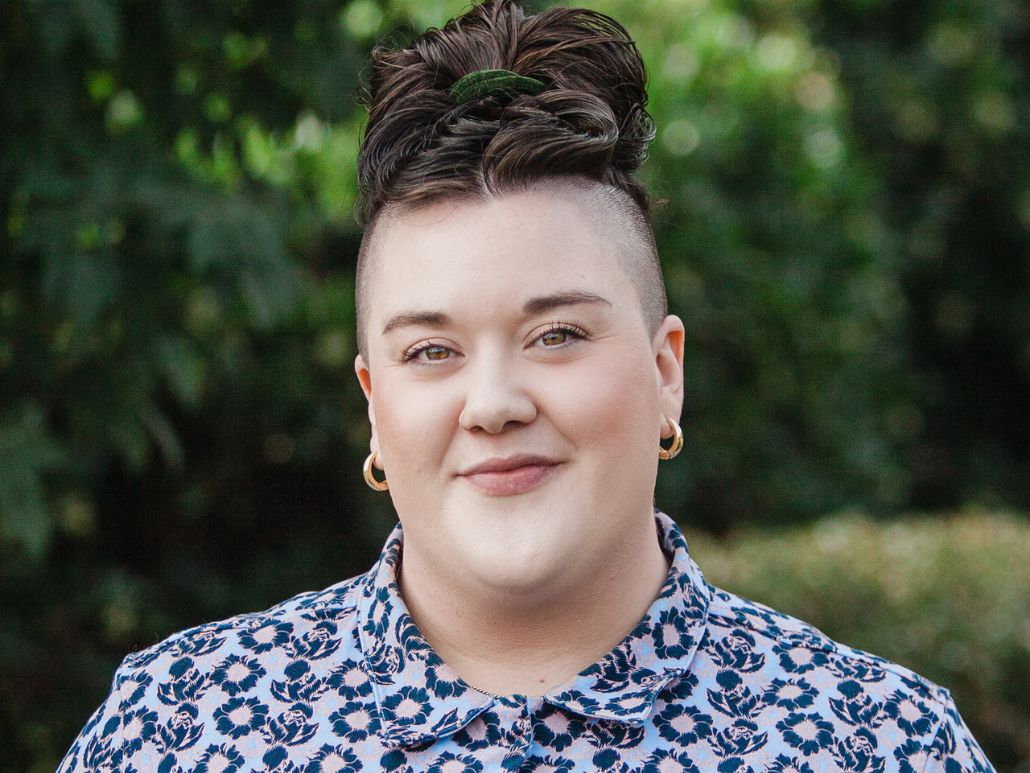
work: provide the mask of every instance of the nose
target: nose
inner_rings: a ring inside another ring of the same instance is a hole
[[[490,434],[499,434],[514,425],[523,425],[532,422],[537,414],[536,405],[522,382],[524,374],[520,372],[516,356],[503,351],[483,352],[465,371],[468,377],[464,405],[459,418],[459,426],[468,431],[483,431]]]

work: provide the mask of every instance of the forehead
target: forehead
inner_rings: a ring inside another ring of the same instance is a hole
[[[587,200],[546,191],[534,190],[474,201],[445,201],[416,209],[391,213],[376,226],[374,266],[368,291],[370,332],[375,332],[381,321],[395,313],[412,309],[448,310],[465,307],[484,313],[504,306],[521,306],[527,299],[564,291],[586,291],[602,295],[615,304],[636,305],[636,290],[619,262],[610,232],[612,215],[590,205]]]

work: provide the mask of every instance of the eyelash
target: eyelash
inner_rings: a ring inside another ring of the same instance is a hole
[[[405,351],[402,356],[402,361],[405,362],[417,361],[418,356],[426,351],[433,349],[450,350],[447,346],[429,341],[425,341],[417,344]]]
[[[533,344],[539,341],[545,336],[555,333],[565,333],[576,339],[584,339],[588,337],[587,332],[578,326],[568,323],[556,322],[551,324],[533,339]],[[450,347],[430,341],[425,341],[417,344],[405,351],[402,356],[402,362],[421,362],[418,358],[422,353],[432,349],[439,349],[451,352]],[[544,348],[560,348],[568,342],[563,342],[553,347]],[[449,356],[442,359],[449,359]]]
[[[548,327],[535,337],[534,343],[541,340],[545,336],[554,333],[564,333],[569,334],[576,339],[584,339],[588,337],[587,332],[578,326],[568,323],[556,322],[548,325]],[[567,342],[562,343],[552,348],[558,348]]]

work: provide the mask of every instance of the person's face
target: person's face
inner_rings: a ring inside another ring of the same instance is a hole
[[[372,441],[405,533],[405,574],[416,561],[418,569],[519,593],[566,587],[601,571],[644,530],[653,536],[652,503],[660,437],[670,435],[665,417],[678,418],[681,406],[683,326],[677,317],[668,316],[653,339],[647,332],[635,286],[608,247],[611,213],[588,212],[573,197],[535,190],[477,202],[444,202],[390,217],[377,228],[367,307],[367,364],[359,354],[355,367],[369,402]]]

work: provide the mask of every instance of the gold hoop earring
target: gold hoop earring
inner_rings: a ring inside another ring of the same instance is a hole
[[[363,466],[363,476],[366,483],[373,489],[377,491],[384,491],[388,489],[389,485],[386,479],[379,481],[374,477],[373,470],[373,465],[378,453],[377,451],[373,451],[366,459]]]
[[[673,458],[679,454],[683,447],[684,443],[684,436],[680,425],[673,419],[666,417],[666,419],[673,431],[674,435],[673,444],[667,449],[663,448],[659,442],[659,458],[662,460],[668,460]]]

